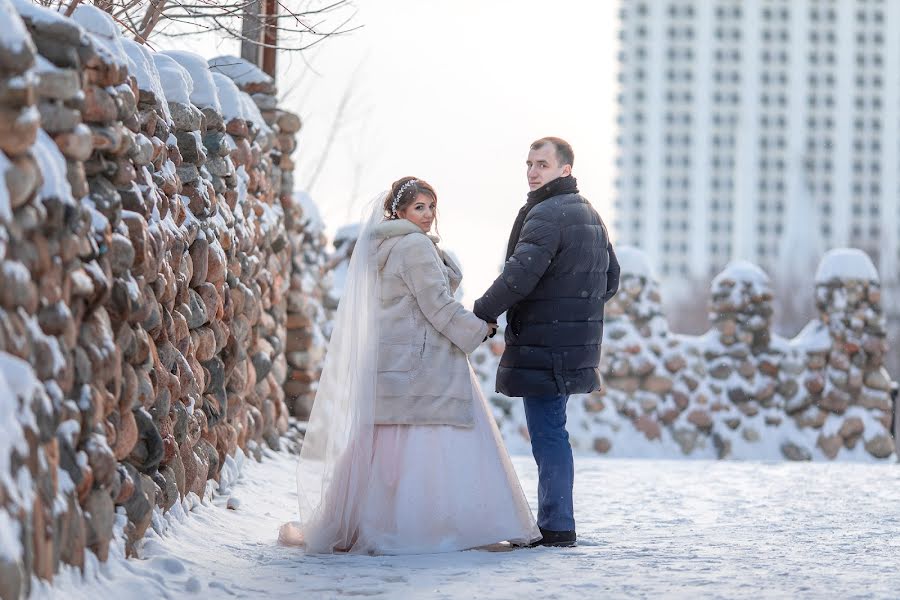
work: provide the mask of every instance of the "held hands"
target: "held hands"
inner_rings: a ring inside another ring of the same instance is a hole
[[[490,338],[493,338],[497,331],[498,327],[498,323],[488,323],[488,333],[486,337],[482,340],[483,342]]]

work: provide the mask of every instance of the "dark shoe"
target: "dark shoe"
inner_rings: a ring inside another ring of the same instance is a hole
[[[542,538],[531,543],[530,547],[546,546],[547,547],[573,547],[577,546],[577,537],[575,531],[553,531],[540,528]]]

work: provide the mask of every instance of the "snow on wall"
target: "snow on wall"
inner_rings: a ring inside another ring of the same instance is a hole
[[[110,14],[94,6],[80,3],[72,15],[72,19],[84,28],[90,35],[96,49],[105,60],[122,68],[128,68],[129,60],[122,43],[122,37],[118,26]]]
[[[190,105],[194,84],[189,72],[172,57],[161,53],[154,53],[152,57],[158,74],[165,100],[169,102],[177,102]]]
[[[273,82],[272,78],[256,66],[241,58],[234,56],[227,55],[213,58],[208,61],[209,66],[212,71],[221,73],[227,76],[240,87],[255,84],[264,84],[271,85]]]
[[[248,94],[244,93],[238,98],[242,105],[243,114],[245,119],[253,123],[259,132],[266,133],[271,133],[271,128],[265,120],[259,108],[251,97]]]
[[[21,0],[10,2],[10,0],[0,0],[0,20],[4,25],[0,32],[0,46],[12,53],[20,53],[27,47],[34,49],[33,43],[21,19],[18,14],[17,3],[26,3],[26,0]]]
[[[212,72],[211,76],[216,88],[218,97],[220,101],[221,111],[223,118],[227,121],[238,119],[246,120],[248,117],[245,110],[245,100],[243,100],[244,92],[240,91],[236,84],[224,74],[217,72]]]
[[[657,283],[643,275],[649,271],[640,254],[632,256],[626,247],[620,290],[607,307],[601,368],[604,390],[572,396],[568,404],[568,428],[575,451],[621,457],[677,457],[770,460],[890,460],[896,456],[891,431],[891,382],[882,366],[886,345],[878,281],[866,267],[867,259],[853,251],[823,257],[820,270],[830,275],[815,289],[820,318],[812,321],[791,341],[772,333],[772,296],[768,276],[752,263],[733,262],[713,281],[710,317],[714,327],[702,336],[672,335],[662,313]],[[527,428],[520,399],[509,399],[494,392],[495,371],[504,347],[499,335],[473,353],[473,364],[509,447],[514,451],[529,452]]]
[[[31,20],[47,24],[70,24],[73,22],[57,11],[49,9],[34,3],[30,0],[10,0],[10,3],[18,14]]]
[[[297,190],[294,194],[294,200],[301,208],[304,218],[307,219],[308,225],[312,230],[319,232],[324,231],[325,225],[324,221],[321,216],[320,210],[312,198],[307,192]]]
[[[874,282],[879,282],[878,273],[872,261],[862,250],[851,248],[838,248],[826,252],[816,272],[815,279],[816,283],[824,283],[836,279],[856,279]]]
[[[770,278],[760,267],[746,260],[735,260],[728,264],[723,271],[716,276],[712,282],[712,286],[718,286],[727,280],[735,282],[744,282],[749,283],[759,289],[765,289],[769,287],[770,283]]]
[[[656,275],[652,268],[648,255],[646,253],[634,246],[622,245],[615,248],[616,256],[623,274],[632,275],[649,279],[655,279]]]
[[[274,89],[246,91],[212,73],[203,58],[179,52],[164,55],[122,38],[116,22],[92,5],[80,5],[73,20],[24,0],[13,0],[26,17],[27,30],[7,0],[0,0],[0,16],[8,15],[1,36],[0,112],[11,117],[15,135],[0,136],[0,477],[0,597],[27,597],[35,577],[49,581],[61,563],[93,572],[117,545],[133,555],[154,518],[153,507],[168,509],[207,495],[216,482],[229,483],[239,451],[261,459],[264,445],[279,447],[288,428],[289,408],[313,389],[325,340],[319,323],[327,320],[316,285],[324,262],[324,236],[307,227],[293,196],[292,153],[300,118],[277,108]]]
[[[122,41],[124,51],[130,59],[129,68],[130,73],[135,76],[139,89],[152,92],[159,101],[159,105],[165,119],[170,121],[171,117],[169,110],[167,99],[164,92],[159,73],[154,60],[154,54],[146,46],[124,37]]]
[[[18,497],[18,486],[12,472],[10,459],[13,451],[18,452],[20,456],[26,456],[28,447],[25,437],[25,427],[35,428],[36,423],[30,407],[35,396],[44,392],[30,365],[27,362],[0,350],[0,484]]]
[[[217,86],[213,78],[206,60],[202,57],[192,52],[176,50],[167,50],[160,53],[172,58],[187,71],[187,75],[193,85],[190,95],[190,102],[201,108],[209,107],[222,114],[222,110],[217,91]]]
[[[21,524],[15,519],[4,509],[0,508],[0,561],[7,562],[17,562],[21,559],[23,552],[23,547],[20,540],[21,532]]]
[[[53,139],[44,131],[40,129],[33,151],[36,159],[42,168],[43,182],[40,192],[42,197],[53,197],[64,200],[70,200],[72,196],[71,187],[67,179],[67,167],[65,159]]]

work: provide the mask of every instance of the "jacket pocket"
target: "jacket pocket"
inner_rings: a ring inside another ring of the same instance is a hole
[[[520,335],[521,327],[521,323],[517,316],[517,308],[518,307],[514,306],[507,310],[507,326],[510,331],[516,336]]]

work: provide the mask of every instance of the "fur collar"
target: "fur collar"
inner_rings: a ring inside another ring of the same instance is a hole
[[[378,239],[386,239],[394,237],[417,233],[427,235],[436,245],[441,240],[438,236],[431,234],[424,234],[420,227],[405,219],[395,219],[382,221],[373,228],[373,234]]]

